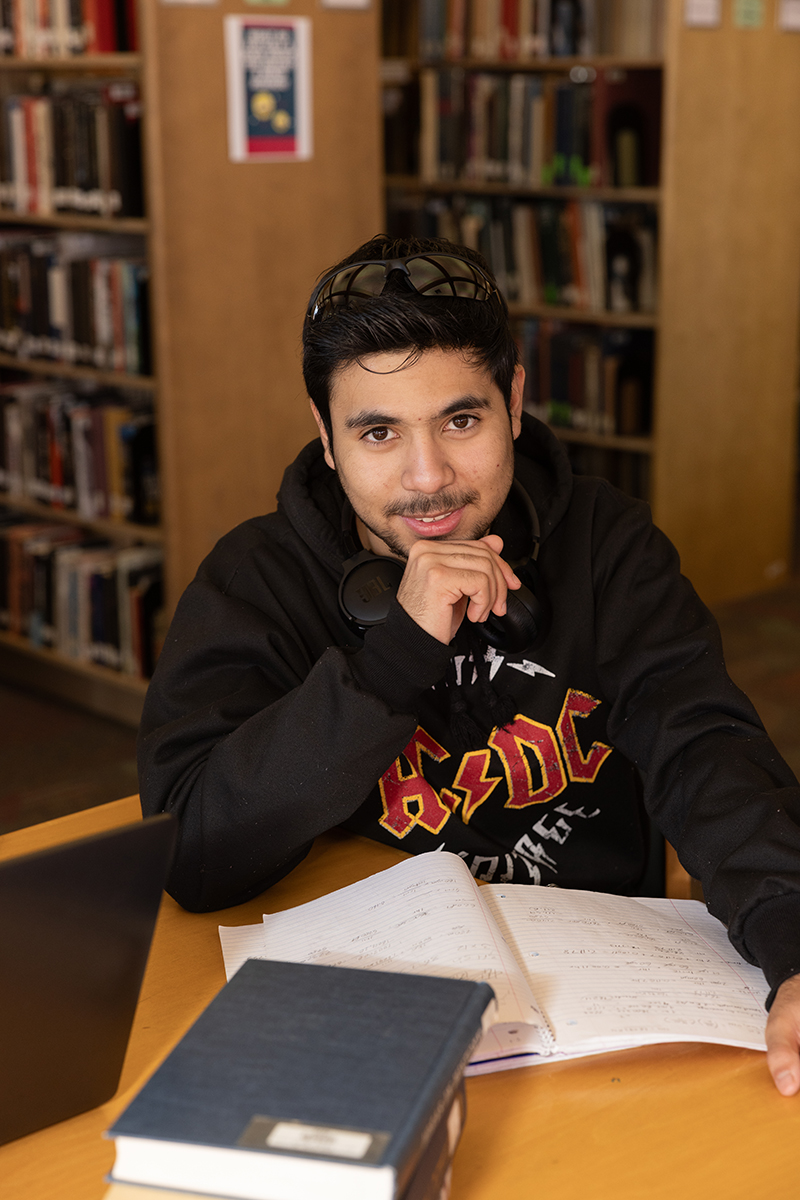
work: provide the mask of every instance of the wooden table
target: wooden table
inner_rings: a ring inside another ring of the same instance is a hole
[[[763,1054],[723,1047],[682,1045],[647,1048],[500,1073],[468,1080],[468,1123],[455,1160],[452,1200],[687,1200],[694,1197],[731,1200],[796,1200],[800,1193],[800,1098],[780,1098],[769,1079]],[[113,1144],[100,1136],[225,982],[216,925],[257,922],[264,910],[277,911],[309,900],[401,860],[403,853],[347,834],[333,833],[320,839],[304,863],[261,898],[221,913],[189,914],[165,896],[118,1093],[107,1105],[0,1148],[0,1195],[3,1200],[100,1200],[113,1159]],[[140,816],[135,797],[0,837],[0,859],[122,824]]]

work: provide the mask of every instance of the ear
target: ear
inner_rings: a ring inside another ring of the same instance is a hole
[[[509,406],[513,438],[516,439],[521,434],[521,416],[523,409],[523,399],[525,376],[525,369],[521,366],[517,366],[512,384]]]
[[[332,470],[336,470],[333,456],[331,443],[327,429],[319,411],[312,401],[309,401],[312,413],[319,430],[320,437],[323,445],[325,462]]]

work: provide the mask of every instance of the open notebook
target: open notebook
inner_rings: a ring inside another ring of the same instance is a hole
[[[479,888],[459,856],[435,851],[415,857],[328,896],[284,912],[265,915],[260,925],[219,928],[228,979],[248,957],[450,976],[489,981],[498,1000],[498,1022],[484,1036],[467,1071],[472,1073],[659,1042],[707,1041],[764,1050],[765,1000],[769,989],[762,972],[742,960],[727,940],[725,928],[696,901],[620,897],[599,893],[520,885],[493,884]]]

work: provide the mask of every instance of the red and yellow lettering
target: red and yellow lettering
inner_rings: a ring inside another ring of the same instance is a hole
[[[563,750],[569,776],[571,782],[594,782],[601,766],[612,751],[611,746],[595,741],[586,756],[582,753],[575,726],[575,718],[585,718],[601,703],[587,694],[571,689],[567,693],[557,725],[557,733]]]
[[[468,823],[472,814],[488,797],[502,777],[486,777],[491,757],[491,750],[485,749],[467,752],[463,757],[452,786],[466,792],[461,812],[461,817],[464,823]]]
[[[449,753],[419,726],[402,754],[384,774],[378,783],[383,805],[383,815],[378,822],[398,838],[405,837],[415,825],[419,824],[432,833],[438,833],[450,816],[450,811],[442,802],[436,790],[424,779],[421,758],[423,752],[439,763],[449,757]],[[404,774],[402,758],[406,758],[409,772]],[[412,813],[409,807],[412,803],[416,805],[416,811]]]
[[[521,808],[551,800],[566,788],[567,782],[553,730],[521,714],[517,714],[513,722],[502,729],[494,729],[488,743],[497,750],[503,762],[508,786],[509,797],[504,807]],[[542,784],[535,788],[529,763],[522,746],[532,748],[541,768]]]

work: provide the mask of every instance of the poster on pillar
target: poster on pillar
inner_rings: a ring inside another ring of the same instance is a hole
[[[296,161],[310,159],[312,154],[311,79],[311,22],[309,18],[229,15],[224,18],[227,89],[229,158],[234,162]]]

